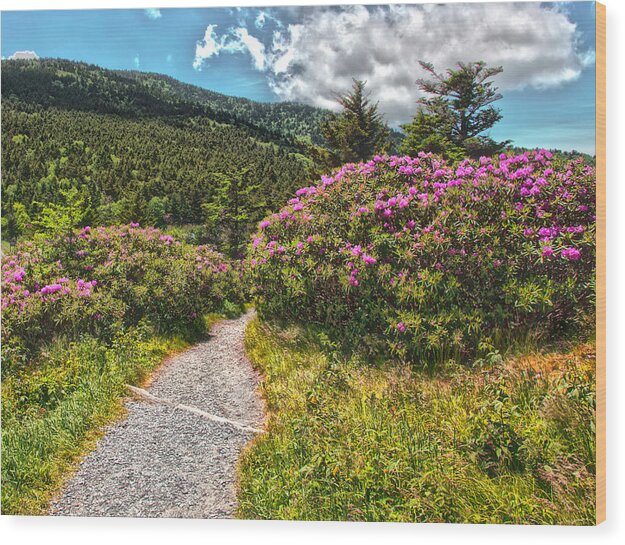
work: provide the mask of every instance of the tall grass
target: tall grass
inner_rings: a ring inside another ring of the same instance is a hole
[[[140,383],[162,360],[164,356],[185,348],[191,340],[178,337],[156,337],[138,328],[133,328],[118,337],[112,345],[106,345],[98,339],[87,337],[73,343],[59,342],[50,345],[38,364],[4,378],[2,388],[2,513],[7,514],[45,514],[51,499],[65,481],[81,455],[91,449],[107,424],[122,416],[124,411],[121,399],[126,394],[125,383]]]
[[[457,365],[431,373],[396,364],[371,366],[353,359],[340,361],[324,352],[313,329],[284,329],[254,321],[246,332],[246,348],[254,364],[264,373],[263,391],[270,411],[269,433],[259,438],[243,456],[240,466],[239,517],[273,519],[552,524],[594,524],[594,346],[585,344],[566,351],[503,359],[495,353],[472,367]]]

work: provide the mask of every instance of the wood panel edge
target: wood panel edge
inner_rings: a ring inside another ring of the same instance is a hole
[[[596,12],[596,161],[597,207],[597,243],[596,264],[597,268],[596,297],[597,304],[596,313],[596,386],[597,394],[596,425],[596,525],[606,521],[606,9],[605,5],[595,2]]]

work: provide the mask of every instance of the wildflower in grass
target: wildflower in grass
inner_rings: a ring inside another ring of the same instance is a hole
[[[552,247],[550,246],[544,246],[541,253],[543,257],[549,257],[553,256],[554,252]]]
[[[270,221],[266,220],[260,222],[259,227],[261,230],[265,229],[271,225]]]
[[[396,326],[397,330],[402,333],[404,333],[406,330],[407,329],[405,324],[403,322],[399,322]]]

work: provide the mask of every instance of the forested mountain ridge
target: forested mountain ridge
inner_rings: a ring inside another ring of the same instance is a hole
[[[274,139],[292,139],[307,138],[315,144],[323,144],[319,129],[320,123],[329,117],[330,111],[295,102],[278,102],[274,103],[258,102],[242,97],[229,96],[179,81],[167,75],[134,71],[116,71],[126,77],[136,79],[149,89],[156,87],[166,96],[174,96],[179,99],[208,107],[218,116],[223,116],[228,122],[264,131]]]
[[[229,96],[178,81],[166,75],[133,71],[110,70],[80,62],[58,59],[25,60],[2,60],[2,99],[16,99],[27,104],[108,114],[116,114],[125,117],[204,116],[218,122],[234,125],[249,130],[254,137],[284,145],[294,144],[296,139],[306,138],[317,144],[322,143],[318,124],[329,116],[329,111],[301,104],[288,102],[274,103],[262,103],[243,98]]]
[[[61,60],[6,61],[2,62],[2,209],[4,238],[13,239],[23,233],[40,209],[39,203],[53,203],[61,200],[61,190],[77,187],[89,205],[88,219],[96,225],[137,221],[154,225],[175,224],[205,224],[208,205],[214,226],[225,226],[227,214],[237,222],[249,226],[272,210],[279,208],[309,176],[310,160],[296,152],[295,138],[317,140],[315,122],[328,112],[296,104],[265,104],[229,97],[177,82],[165,76],[105,70],[95,66]],[[215,232],[206,235],[218,245],[223,234]],[[225,210],[236,199],[236,210]]]

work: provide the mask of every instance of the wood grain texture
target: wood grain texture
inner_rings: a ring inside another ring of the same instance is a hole
[[[597,245],[596,262],[597,269],[596,350],[596,387],[597,391],[596,428],[596,524],[604,522],[606,518],[606,7],[596,2],[596,140],[597,226]]]

